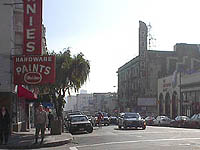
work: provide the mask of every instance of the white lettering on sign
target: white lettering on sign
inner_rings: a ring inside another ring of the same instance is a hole
[[[27,52],[31,52],[35,51],[35,42],[29,42],[26,44],[27,48],[27,50],[26,48]]]
[[[16,68],[16,71],[18,75],[28,73],[29,72],[42,73],[46,75],[50,74],[51,67],[42,65],[40,64],[29,64],[28,66],[26,65],[21,66]]]
[[[36,2],[35,4],[34,2],[32,7],[30,4],[27,4],[27,15],[31,14],[30,13],[30,12],[34,14],[36,13]],[[29,2],[30,2],[30,1],[29,0]]]
[[[27,39],[30,40],[35,39],[35,29],[27,29]]]
[[[26,55],[41,55],[42,33],[42,0],[24,0],[24,43],[23,54]]]
[[[36,57],[33,56],[31,57],[16,57],[16,62],[52,62],[52,57],[50,56],[43,57],[42,55],[41,57],[35,56]]]

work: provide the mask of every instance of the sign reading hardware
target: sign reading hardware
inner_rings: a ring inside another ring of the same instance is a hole
[[[55,56],[47,55],[49,56],[15,56],[13,57],[14,63],[14,84],[19,85],[31,84],[29,85],[43,84],[54,83],[55,81]]]
[[[23,54],[26,55],[41,55],[42,49],[41,45],[42,37],[42,0],[24,0],[24,39]]]

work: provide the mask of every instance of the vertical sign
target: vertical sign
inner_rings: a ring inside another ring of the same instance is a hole
[[[140,66],[140,77],[142,78],[146,78],[146,59],[147,43],[147,32],[148,32],[146,24],[144,22],[140,21],[139,24],[139,50]]]
[[[42,0],[24,0],[24,39],[23,54],[26,55],[41,55],[42,51],[42,30]]]

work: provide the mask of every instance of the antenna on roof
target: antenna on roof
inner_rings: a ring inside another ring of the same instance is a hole
[[[150,23],[149,24],[147,27],[148,29],[148,49],[151,50],[151,47],[156,47],[156,45],[153,45],[153,42],[156,41],[156,38],[153,37],[151,33],[151,31],[152,27]]]

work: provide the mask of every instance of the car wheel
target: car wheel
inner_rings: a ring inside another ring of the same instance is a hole
[[[69,133],[74,134],[74,133],[69,127]]]
[[[92,133],[93,132],[93,128],[91,127],[87,129],[88,134],[89,133]]]
[[[119,129],[121,129],[121,126],[118,126]]]

